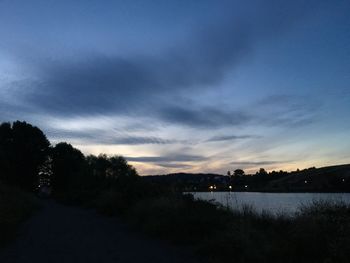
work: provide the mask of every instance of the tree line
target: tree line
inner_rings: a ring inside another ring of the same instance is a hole
[[[78,192],[80,196],[85,193],[90,195],[102,189],[123,183],[137,180],[138,176],[137,171],[121,156],[113,156],[101,155],[97,156],[91,155],[85,156],[82,152],[66,142],[61,142],[54,145],[51,144],[44,133],[37,127],[23,121],[16,121],[12,123],[6,122],[0,124],[0,182],[16,186],[31,191],[37,189],[39,185],[45,183],[50,185],[53,191],[53,195],[59,196],[63,194]]]

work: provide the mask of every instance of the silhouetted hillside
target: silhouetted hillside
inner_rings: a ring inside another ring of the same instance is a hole
[[[299,171],[288,172],[280,171],[279,172],[273,171],[269,173],[263,172],[258,172],[252,175],[231,175],[231,176],[216,174],[202,174],[180,173],[162,175],[144,176],[143,180],[157,184],[170,186],[176,190],[189,191],[257,191],[282,192],[350,192],[350,164],[345,165],[341,165],[318,168],[313,167]]]
[[[230,180],[229,176],[225,176],[218,174],[208,174],[200,173],[196,174],[190,173],[175,173],[173,174],[160,175],[156,175],[142,176],[143,180],[156,184],[158,184],[170,186],[176,190],[189,191],[206,191],[212,185],[217,186],[217,190],[225,190],[225,187],[229,184]]]
[[[318,192],[316,191],[323,192],[327,191],[332,192],[350,192],[350,164],[345,165],[341,165],[318,168],[311,169],[307,169],[297,172],[293,172],[279,179],[269,182],[266,186],[266,190],[281,191],[287,191]]]

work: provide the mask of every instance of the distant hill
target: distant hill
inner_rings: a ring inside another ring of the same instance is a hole
[[[152,183],[160,184],[170,186],[178,190],[189,191],[209,191],[213,190],[220,191],[228,191],[232,189],[234,191],[255,191],[278,192],[350,192],[350,164],[341,165],[318,168],[310,168],[299,171],[289,172],[272,172],[264,174],[260,174],[240,176],[229,176],[217,174],[204,174],[178,173],[162,175],[144,176],[143,179]]]
[[[333,192],[340,191],[350,192],[350,163],[345,165],[341,165],[318,168],[301,170],[303,171],[289,173],[285,176],[276,180],[271,181],[265,186],[265,190],[280,191],[292,191],[313,192],[318,191],[322,192],[327,191]]]
[[[215,174],[209,173],[208,174],[202,173],[192,174],[194,173],[172,173],[174,174],[159,175],[143,176],[142,179],[152,183],[159,184],[165,186],[171,187],[179,191],[207,191],[210,186],[217,186],[217,190],[226,190],[226,188],[229,184],[230,179],[228,176],[224,176],[219,174]]]

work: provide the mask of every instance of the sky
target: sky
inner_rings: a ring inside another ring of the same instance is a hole
[[[34,0],[30,1],[0,0],[0,122],[24,120],[41,128],[53,144],[63,141],[70,143],[86,154],[123,155],[142,175],[181,172],[223,173],[240,168],[252,174],[262,167],[268,170],[290,170],[350,163],[350,2],[345,0],[323,1],[234,0],[170,1],[165,0],[133,1],[81,0],[73,1]]]

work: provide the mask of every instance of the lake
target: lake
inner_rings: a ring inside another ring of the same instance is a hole
[[[213,201],[234,209],[239,209],[245,204],[253,206],[258,212],[267,211],[274,214],[283,213],[292,214],[297,211],[298,207],[312,203],[314,201],[342,201],[346,203],[350,203],[350,193],[273,193],[251,192],[194,192],[192,193],[196,199],[209,200]]]

